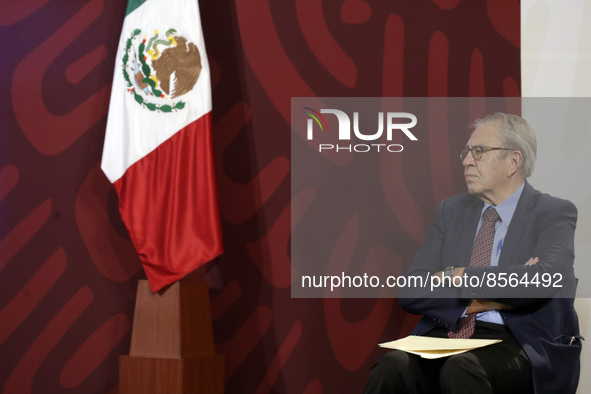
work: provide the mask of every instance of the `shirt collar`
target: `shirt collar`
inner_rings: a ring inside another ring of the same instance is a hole
[[[511,221],[515,211],[516,207],[525,185],[525,180],[520,187],[508,198],[500,204],[492,207],[496,209],[496,210],[501,220],[502,225],[508,227]],[[482,210],[481,217],[485,210],[493,205],[484,202],[484,206]]]

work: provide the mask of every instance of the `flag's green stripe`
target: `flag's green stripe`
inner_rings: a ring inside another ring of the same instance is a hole
[[[128,0],[127,8],[126,12],[126,16],[127,16],[136,9],[148,0]]]

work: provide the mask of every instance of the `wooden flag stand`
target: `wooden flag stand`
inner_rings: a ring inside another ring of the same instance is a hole
[[[215,354],[208,288],[206,281],[183,281],[177,282],[156,294],[152,293],[146,280],[139,280],[132,332],[130,356],[119,356],[119,394],[139,393],[144,394],[170,394],[203,393],[211,394],[224,393],[224,356]]]

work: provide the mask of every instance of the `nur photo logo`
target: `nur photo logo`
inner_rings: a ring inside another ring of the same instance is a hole
[[[414,114],[405,112],[379,112],[373,115],[374,119],[377,115],[377,130],[365,130],[360,125],[360,113],[356,111],[352,112],[352,119],[344,110],[323,108],[317,111],[309,107],[301,107],[305,109],[302,113],[308,117],[306,125],[306,139],[312,141],[315,137],[315,132],[326,133],[335,139],[334,143],[324,143],[327,139],[323,138],[323,143],[318,143],[318,152],[332,151],[337,152],[355,152],[359,153],[374,152],[387,152],[394,153],[403,151],[403,145],[396,143],[392,143],[393,138],[397,133],[401,133],[411,141],[418,141],[417,137],[409,130],[417,125],[417,118]],[[328,124],[323,114],[333,115],[338,123],[337,133],[328,131]],[[365,143],[352,143],[356,141],[362,141]],[[365,112],[363,116],[370,116]]]

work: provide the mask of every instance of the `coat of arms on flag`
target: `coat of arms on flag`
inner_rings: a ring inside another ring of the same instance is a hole
[[[185,102],[176,99],[190,92],[196,84],[202,69],[200,52],[196,45],[178,33],[173,27],[166,31],[164,38],[160,37],[159,31],[156,29],[149,39],[145,33],[143,39],[139,38],[143,35],[142,29],[135,29],[125,43],[125,54],[122,59],[122,71],[128,90],[139,104],[152,111],[165,112],[170,112],[184,109]]]

